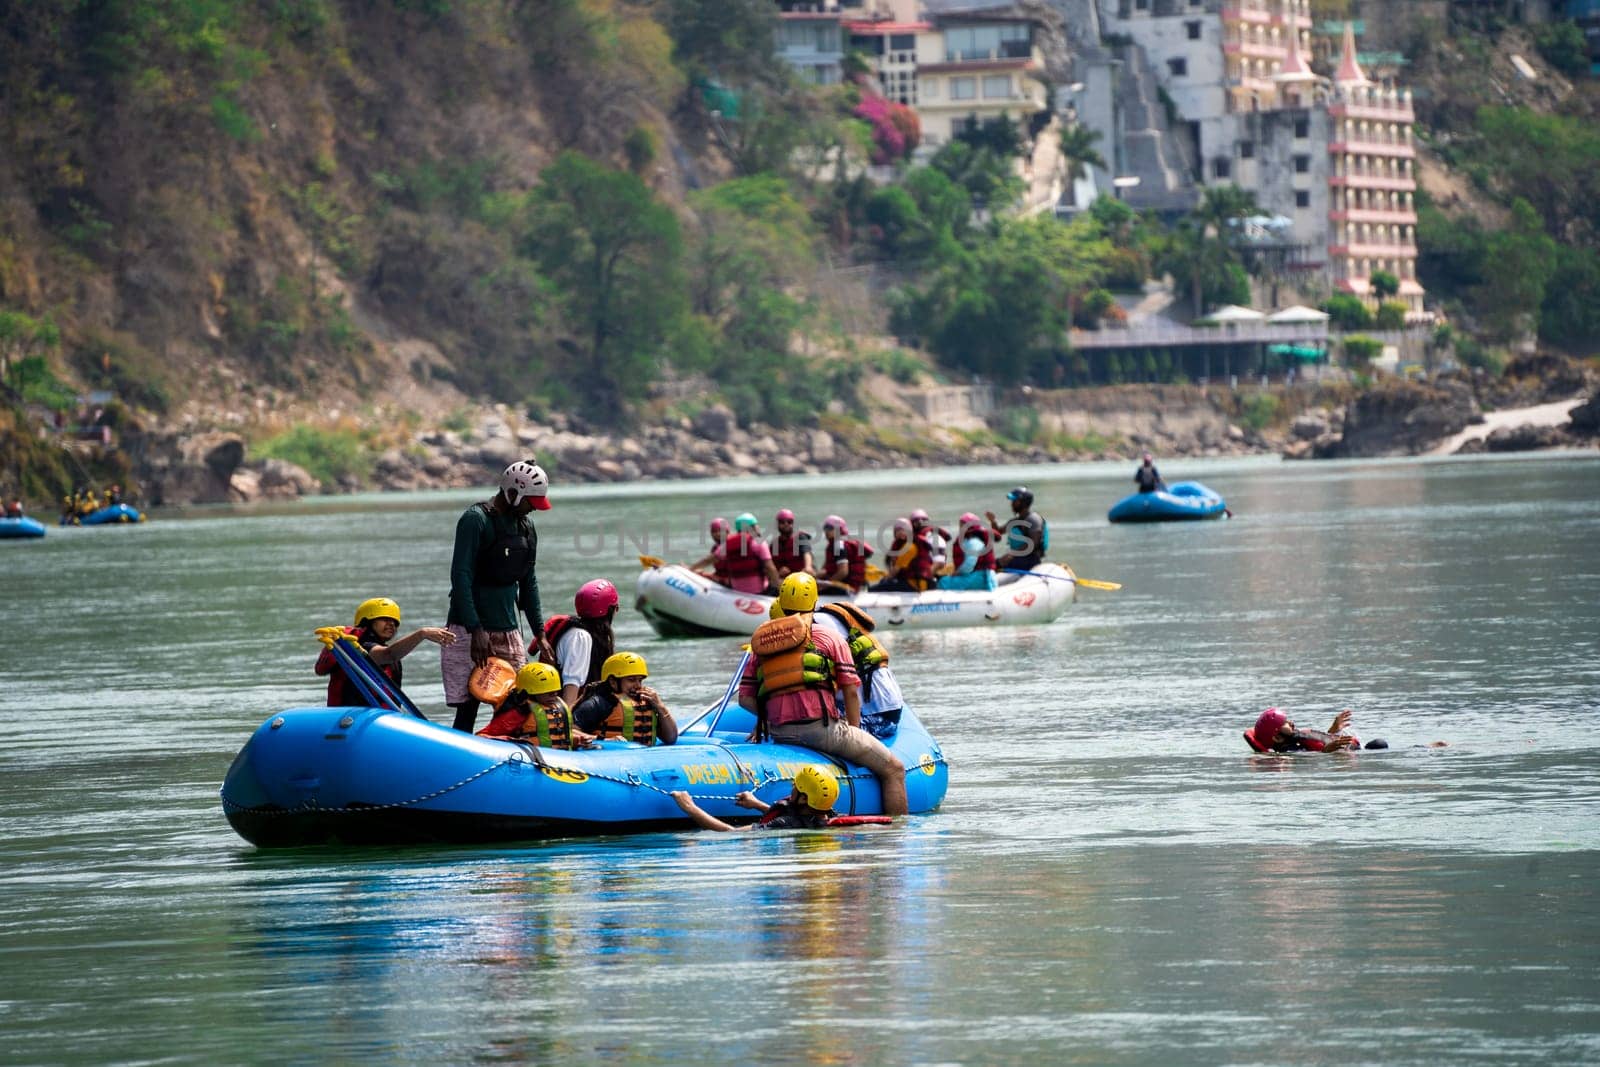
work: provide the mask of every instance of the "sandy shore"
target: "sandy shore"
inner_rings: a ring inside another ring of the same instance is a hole
[[[1503,427],[1534,426],[1559,426],[1568,423],[1572,410],[1584,403],[1582,397],[1529,407],[1503,410],[1486,413],[1484,422],[1470,427],[1447,439],[1431,450],[1428,455],[1445,455],[1454,453],[1468,441],[1486,438],[1492,432]]]

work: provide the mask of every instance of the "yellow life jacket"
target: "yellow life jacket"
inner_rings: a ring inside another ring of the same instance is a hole
[[[848,643],[857,672],[864,678],[871,671],[889,662],[889,652],[872,633],[876,625],[875,620],[861,608],[850,602],[838,602],[817,608],[838,620],[846,629]]]

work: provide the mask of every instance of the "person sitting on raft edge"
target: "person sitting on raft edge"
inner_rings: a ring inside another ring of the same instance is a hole
[[[1328,752],[1359,749],[1363,746],[1356,736],[1347,732],[1351,718],[1351,711],[1347,708],[1336,715],[1327,731],[1299,730],[1283,711],[1273,707],[1265,710],[1252,728],[1245,730],[1242,735],[1252,750],[1262,753],[1285,753],[1301,751]],[[1369,749],[1387,749],[1389,744],[1381,739],[1375,739],[1364,746]]]
[[[864,824],[888,824],[893,820],[886,816],[835,816],[832,809],[840,794],[840,788],[834,775],[819,765],[807,765],[796,772],[793,788],[789,796],[768,806],[747,790],[736,794],[735,803],[740,807],[762,813],[760,819],[751,824],[736,827],[720,820],[699,808],[688,792],[679,790],[670,794],[680,809],[700,828],[720,832],[762,829],[813,829]]]

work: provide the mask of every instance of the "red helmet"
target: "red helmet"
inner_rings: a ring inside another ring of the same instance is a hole
[[[711,520],[709,526],[709,530],[713,535],[720,532],[724,532],[728,530],[730,525],[727,519],[722,517],[716,517]]]
[[[795,514],[791,509],[783,508],[776,513],[775,519],[778,521],[791,521],[795,519]]]
[[[1262,749],[1270,749],[1280,728],[1289,721],[1287,715],[1275,707],[1265,710],[1258,718],[1252,732],[1258,743]]]
[[[618,606],[619,598],[616,587],[606,579],[594,579],[584,584],[576,593],[574,603],[579,616],[585,618],[602,618]]]
[[[837,515],[829,515],[824,519],[823,526],[824,530],[831,528],[835,529],[840,536],[848,536],[848,528],[844,519]]]

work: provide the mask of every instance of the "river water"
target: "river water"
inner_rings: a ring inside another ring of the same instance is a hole
[[[1086,591],[1049,627],[890,635],[901,683],[952,761],[944,809],[890,828],[827,834],[669,834],[495,848],[257,851],[229,830],[216,792],[235,750],[278,708],[321,702],[311,627],[342,622],[366,596],[395,596],[410,626],[443,622],[452,524],[471,494],[321,500],[274,510],[163,515],[141,527],[54,531],[41,543],[0,543],[7,635],[0,647],[0,1061],[8,1063],[357,1061],[587,1063],[1593,1063],[1600,1060],[1600,462],[1591,456],[1527,458],[1287,465],[1269,461],[1169,463],[1168,478],[1197,477],[1226,495],[1236,519],[1203,524],[1113,528],[1104,511],[1130,487],[1131,464],[920,472],[557,490],[541,526],[541,577],[548,611],[597,574],[631,590],[637,552],[690,559],[709,515],[792,506],[813,529],[828,510],[871,528],[920,504],[940,517],[1004,506],[1004,489],[1027,480],[1052,524],[1052,556],[1122,591]],[[625,609],[618,644],[644,653],[663,697],[681,713],[719,696],[737,653],[734,640],[662,641]],[[1252,757],[1239,734],[1271,703],[1316,727],[1349,706],[1358,732],[1392,748],[1350,756]],[[407,661],[407,690],[440,718],[437,655],[427,645]]]

